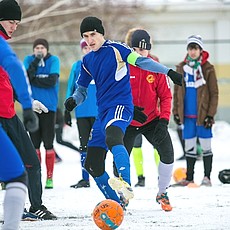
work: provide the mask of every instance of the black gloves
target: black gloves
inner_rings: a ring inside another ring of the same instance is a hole
[[[27,109],[23,110],[23,122],[26,129],[26,130],[30,132],[34,132],[38,130],[38,118],[35,113],[34,113],[32,109]]]
[[[177,125],[181,125],[181,122],[178,114],[175,114],[174,116],[174,120]]]
[[[153,142],[155,147],[159,146],[163,140],[167,137],[168,133],[168,120],[164,119],[160,119],[157,124],[154,131],[153,136]]]
[[[35,55],[37,59],[41,60],[43,57],[43,53],[41,52],[39,52]]]
[[[65,124],[66,124],[71,127],[72,125],[71,113],[69,111],[65,110],[64,115]]]
[[[38,66],[39,63],[42,58],[42,55],[37,54],[37,55],[34,60],[33,60],[29,66],[28,70],[27,71],[28,76],[30,81],[32,81],[32,80],[35,76]]]
[[[167,74],[171,79],[172,80],[174,84],[179,85],[181,86],[182,84],[182,74],[179,73],[174,71],[175,70],[170,69]]]
[[[77,105],[76,102],[72,96],[67,99],[66,100],[64,103],[64,105],[67,111],[71,112]]]
[[[211,128],[214,123],[214,118],[211,116],[207,115],[205,119],[204,120],[204,127],[207,128]]]
[[[145,109],[137,106],[134,106],[133,119],[133,120],[137,121],[142,124],[147,120],[147,116],[146,114],[142,112],[142,111]]]

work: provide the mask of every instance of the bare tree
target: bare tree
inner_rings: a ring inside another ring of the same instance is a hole
[[[54,1],[38,0],[34,1],[22,0],[18,2],[21,6],[23,11],[23,18],[20,24],[20,29],[14,33],[15,35],[11,42],[16,43],[30,43],[38,37],[44,37],[53,42],[72,42],[77,40],[75,39],[80,39],[79,26],[82,19],[86,16],[92,15],[101,17],[106,28],[106,34],[109,38],[123,40],[124,38],[124,33],[131,27],[134,20],[134,10],[137,6],[136,0],[128,4],[126,1],[96,0],[78,0],[64,0]]]

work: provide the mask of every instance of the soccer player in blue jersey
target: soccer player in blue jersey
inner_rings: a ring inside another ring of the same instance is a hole
[[[42,141],[44,143],[45,153],[45,159],[47,175],[46,184],[45,189],[53,189],[53,177],[55,158],[56,153],[55,152],[53,145],[55,134],[55,130],[56,112],[58,104],[59,81],[60,67],[60,61],[57,56],[53,55],[49,52],[49,44],[47,40],[43,38],[39,38],[34,41],[33,46],[33,54],[29,55],[24,58],[24,65],[27,71],[31,87],[32,93],[32,97],[37,100],[41,101],[48,109],[48,113],[37,114],[39,122],[39,129],[35,132],[29,132],[30,136],[37,153],[38,157],[41,163],[41,153],[40,149]]]
[[[85,167],[95,180],[97,185],[106,198],[115,200],[120,203],[123,207],[127,205],[129,200],[134,196],[131,186],[130,175],[130,165],[129,156],[123,142],[123,138],[127,127],[135,116],[138,111],[134,111],[134,107],[132,101],[129,70],[128,64],[134,65],[152,72],[157,72],[167,74],[175,83],[180,85],[182,76],[176,72],[159,63],[155,62],[151,59],[143,57],[139,55],[126,45],[121,43],[105,40],[104,35],[104,28],[100,19],[95,17],[85,17],[81,23],[80,28],[81,35],[90,47],[92,51],[83,57],[80,74],[77,83],[78,86],[73,95],[65,101],[65,106],[67,110],[71,111],[85,100],[87,93],[87,87],[93,78],[95,81],[97,92],[98,118],[94,123],[90,139],[88,143],[87,155]],[[105,169],[105,157],[108,150],[112,152],[116,167],[120,176],[119,178],[110,178]]]
[[[19,224],[22,216],[27,193],[27,184],[28,179],[27,174],[22,161],[16,149],[5,132],[0,123],[0,138],[1,142],[0,147],[0,181],[4,182],[6,186],[6,191],[4,199],[4,223],[2,229],[13,229],[17,230],[19,228]]]

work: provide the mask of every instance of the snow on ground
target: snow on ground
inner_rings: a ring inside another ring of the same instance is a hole
[[[214,127],[213,150],[214,154],[212,178],[213,187],[186,188],[188,187],[169,188],[168,193],[173,209],[171,212],[164,212],[155,201],[157,190],[157,173],[151,145],[144,139],[143,145],[144,159],[144,165],[146,180],[146,187],[142,188],[134,188],[135,196],[130,202],[123,222],[118,229],[123,230],[151,230],[171,230],[180,229],[192,230],[196,229],[203,230],[223,230],[230,229],[230,185],[223,185],[218,179],[218,172],[223,169],[230,168],[230,154],[229,150],[230,142],[230,124],[219,120]],[[96,204],[104,198],[97,188],[91,177],[91,188],[75,189],[70,188],[70,185],[75,183],[81,179],[80,158],[79,154],[68,148],[55,143],[55,149],[62,158],[63,162],[55,165],[54,180],[54,190],[43,190],[43,202],[52,212],[58,216],[58,220],[52,221],[21,222],[20,230],[33,230],[37,229],[52,230],[69,230],[76,229],[81,230],[98,229],[92,219],[91,214]],[[175,153],[175,159],[181,156],[182,151],[177,134],[174,130],[170,129],[170,133],[173,141]],[[64,134],[64,138],[70,140],[78,146],[76,126],[75,128],[65,127]],[[203,161],[197,161],[195,169],[195,182],[199,184],[203,177]],[[107,171],[112,175],[112,154],[109,152],[106,162]],[[131,159],[131,175],[133,186],[137,180],[133,164],[133,159]],[[174,170],[178,167],[186,167],[185,161],[175,161],[175,165]],[[45,168],[43,159],[42,167],[43,179],[43,185],[45,182]],[[0,220],[3,220],[2,204],[0,204]],[[0,191],[0,199],[3,201],[4,191]],[[28,199],[25,206],[29,207]]]

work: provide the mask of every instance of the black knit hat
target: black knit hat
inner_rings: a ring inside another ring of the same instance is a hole
[[[35,40],[33,44],[33,49],[38,45],[43,45],[47,50],[48,52],[49,48],[49,44],[47,40],[42,38],[39,38]]]
[[[143,48],[141,49],[149,50],[151,49],[150,36],[145,30],[140,30],[142,29],[138,30],[137,30],[133,32],[131,42],[131,46],[134,47]]]
[[[102,34],[103,36],[104,34],[104,28],[102,24],[102,21],[96,17],[86,17],[86,19],[85,17],[81,23],[80,28],[81,37],[82,36],[83,38],[83,33],[91,31],[95,31]]]
[[[0,1],[0,21],[11,20],[16,20],[21,21],[22,14],[21,9],[17,2],[14,0],[4,0]]]

